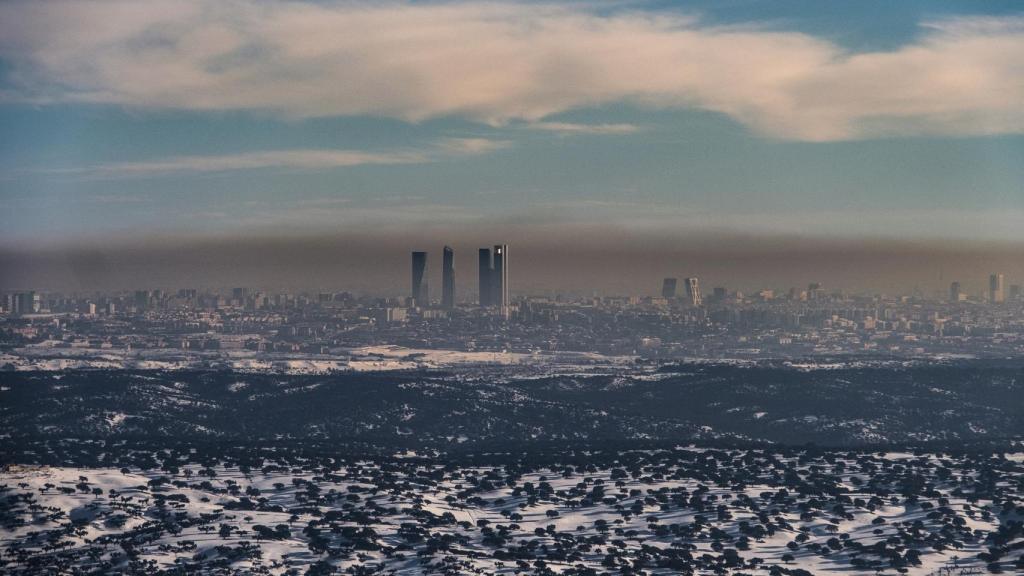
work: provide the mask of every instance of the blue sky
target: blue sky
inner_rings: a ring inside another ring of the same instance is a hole
[[[7,3],[0,7],[0,160],[0,239],[10,246],[122,240],[160,235],[300,234],[358,230],[421,229],[437,236],[447,230],[604,223],[625,230],[730,232],[811,236],[1023,241],[1024,220],[1024,13],[1015,2],[769,2],[527,4],[198,1],[137,4],[121,2]]]

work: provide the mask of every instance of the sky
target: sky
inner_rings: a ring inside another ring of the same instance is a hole
[[[953,277],[980,288],[990,267],[1024,280],[1024,10],[1018,2],[751,2],[362,2],[245,0],[7,1],[0,7],[0,288],[93,288],[119,284],[255,284],[396,290],[405,285],[408,250],[457,246],[468,290],[475,246],[518,241],[519,283],[523,288],[657,291],[660,276],[704,274],[738,286],[799,284],[809,278],[885,290],[938,289]]]

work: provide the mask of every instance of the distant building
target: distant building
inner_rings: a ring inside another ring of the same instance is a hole
[[[455,305],[455,277],[454,252],[451,247],[445,246],[443,250],[442,273],[442,307],[446,309],[452,309]]]
[[[815,300],[824,299],[825,291],[821,284],[817,282],[813,282],[808,284],[807,295],[807,299],[811,300]]]
[[[427,277],[428,254],[425,252],[414,251],[412,254],[412,283],[411,296],[416,306],[427,306],[429,303],[429,289]]]
[[[136,290],[134,294],[134,302],[135,306],[138,311],[144,311],[148,309],[150,302],[150,292],[146,290]]]
[[[508,250],[507,245],[495,245],[493,251],[494,262],[493,263],[494,270],[491,284],[494,296],[493,299],[493,305],[497,307],[501,316],[505,318],[509,318],[509,309],[510,303],[508,259]]]
[[[676,294],[677,284],[677,278],[664,278],[662,286],[661,295],[664,298],[668,299],[675,298]]]
[[[989,283],[989,298],[991,303],[1001,303],[1005,302],[1004,280],[1004,274],[995,273],[990,276]]]
[[[1009,291],[1009,299],[1015,301],[1020,299],[1022,294],[1022,289],[1021,285],[1014,284],[1010,286]]]
[[[691,305],[695,307],[700,307],[703,303],[699,285],[699,279],[695,277],[691,277],[684,280],[688,299]]]
[[[960,282],[953,282],[950,284],[949,295],[949,300],[952,302],[957,302],[961,301],[963,295]]]
[[[481,307],[488,307],[492,305],[492,295],[493,297],[491,282],[494,270],[493,268],[491,251],[487,248],[481,248],[478,255],[479,261],[479,303]]]
[[[425,320],[433,320],[447,318],[449,314],[447,310],[439,309],[428,309],[422,311],[420,317]]]
[[[407,311],[405,308],[395,307],[388,307],[381,310],[377,316],[377,322],[386,324],[404,322],[407,317]]]
[[[41,296],[32,290],[27,292],[20,292],[9,295],[5,307],[12,316],[38,313],[41,309]]]

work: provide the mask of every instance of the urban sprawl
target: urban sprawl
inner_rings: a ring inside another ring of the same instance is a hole
[[[784,358],[841,355],[909,357],[934,355],[1000,357],[1024,353],[1024,299],[1019,285],[1007,285],[1003,274],[991,274],[985,294],[969,294],[953,281],[945,299],[915,295],[859,295],[814,283],[804,287],[743,293],[718,286],[704,294],[698,277],[664,279],[658,296],[567,297],[514,294],[510,291],[508,246],[479,249],[477,289],[472,302],[456,294],[454,250],[443,248],[440,299],[429,291],[430,265],[427,251],[411,253],[411,290],[407,298],[385,298],[341,292],[274,293],[242,286],[225,291],[185,288],[174,291],[142,290],[82,295],[25,291],[3,294],[0,321],[0,343],[7,351],[28,348],[140,351],[158,349],[189,353],[235,351],[331,356],[356,347],[387,345],[418,349],[521,353],[582,352],[669,359]]]

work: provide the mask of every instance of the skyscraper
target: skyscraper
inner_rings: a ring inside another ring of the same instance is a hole
[[[479,303],[481,307],[487,307],[492,305],[492,283],[493,269],[491,253],[490,249],[482,247],[479,251]]]
[[[492,288],[494,296],[493,303],[498,309],[501,316],[505,318],[509,317],[509,305],[508,260],[507,245],[495,245],[493,251],[494,256],[492,284]]]
[[[18,315],[31,314],[39,312],[41,308],[41,296],[33,291],[28,292],[22,292],[14,294],[10,302],[9,312],[13,315]]]
[[[663,298],[673,298],[676,296],[677,280],[676,278],[665,278],[663,282],[661,294]]]
[[[702,298],[699,285],[699,279],[695,277],[691,277],[684,280],[688,298],[692,306],[697,307],[702,306]]]
[[[134,294],[134,301],[137,311],[144,311],[149,308],[150,298],[150,292],[146,290],[136,290]]]
[[[429,303],[429,290],[427,278],[427,252],[423,252],[413,251],[412,256],[412,297],[416,306],[427,306]]]
[[[1004,279],[1004,275],[1002,274],[995,273],[990,276],[989,283],[989,290],[990,302],[995,303],[1001,303],[1005,302]]]
[[[952,282],[950,286],[949,299],[952,302],[959,302],[961,299],[962,290],[959,282]]]
[[[807,298],[810,300],[819,300],[824,299],[825,291],[821,284],[817,282],[812,282],[808,284],[807,293]]]
[[[455,279],[454,252],[451,247],[445,246],[443,250],[442,275],[442,306],[446,309],[452,309],[455,305]]]

